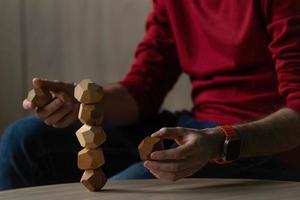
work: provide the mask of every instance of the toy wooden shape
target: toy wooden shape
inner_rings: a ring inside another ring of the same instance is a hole
[[[104,156],[103,152],[101,148],[97,148],[99,149],[85,149],[81,150],[78,154],[78,168],[85,170],[90,169],[96,169],[103,165],[105,162]]]
[[[28,94],[27,99],[32,102],[35,106],[40,107],[42,107],[46,105],[51,102],[52,98],[52,97],[51,93],[47,90],[40,88],[34,88],[28,92]]]
[[[80,102],[86,104],[91,104],[100,102],[104,95],[103,88],[100,86],[94,83],[91,80],[87,79],[83,79],[75,88],[74,93],[74,97]]]
[[[152,137],[148,136],[142,141],[138,147],[139,151],[139,153],[141,160],[150,160],[150,154],[155,151],[158,151],[163,149],[163,144],[161,139],[156,137]]]
[[[73,100],[71,98],[67,93],[63,92],[51,92],[53,93],[53,97],[59,98],[63,103],[64,101],[64,103]]]
[[[103,188],[107,181],[107,179],[102,169],[100,167],[99,169],[93,170],[86,170],[83,175],[80,181],[89,191],[94,192],[92,191],[97,191]]]
[[[101,127],[97,126],[95,126],[83,125],[76,133],[76,135],[78,139],[81,146],[85,148],[91,149],[96,148],[101,145],[106,141],[106,135],[104,131]]]
[[[92,126],[101,125],[101,122],[102,124],[104,118],[103,113],[103,109],[101,105],[102,104],[89,104],[91,105],[85,104],[81,104],[80,106],[79,113],[78,117],[80,121],[84,124],[86,124]]]

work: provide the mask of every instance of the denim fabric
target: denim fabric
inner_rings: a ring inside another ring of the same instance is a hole
[[[79,181],[83,171],[77,169],[77,154],[82,148],[77,140],[75,132],[83,125],[79,122],[67,128],[61,129],[56,129],[46,125],[41,121],[34,117],[27,117],[17,121],[7,128],[0,141],[0,190],[21,187]],[[102,126],[108,135],[107,142],[102,146],[106,159],[106,163],[103,167],[104,172],[110,180],[123,179],[154,178],[143,166],[139,159],[137,148],[140,141],[147,136],[163,127],[172,127],[177,126],[202,129],[216,126],[217,124],[207,122],[197,121],[187,112],[179,112],[174,114],[169,112],[163,112],[151,119],[129,127],[113,127]],[[242,159],[230,164],[223,165],[209,164],[194,175],[194,177],[257,178],[263,178],[285,180],[300,180],[300,174],[288,171],[285,166],[272,157],[261,157],[263,158],[246,159]]]

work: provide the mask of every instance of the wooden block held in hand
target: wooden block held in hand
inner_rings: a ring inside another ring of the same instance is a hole
[[[95,126],[83,125],[76,133],[76,135],[79,141],[81,146],[85,148],[91,149],[96,148],[103,144],[106,140],[106,136],[107,137],[104,131],[101,127],[97,126]]]
[[[107,179],[102,169],[100,167],[99,169],[93,170],[86,170],[83,175],[80,181],[89,191],[94,192],[92,191],[97,191],[103,188],[107,181]]]
[[[105,162],[104,156],[103,152],[101,148],[97,148],[99,149],[85,149],[81,150],[78,154],[78,168],[85,170],[92,169],[96,169],[102,166]]]
[[[83,79],[75,88],[74,93],[74,97],[80,102],[86,104],[91,104],[100,102],[104,95],[103,88],[100,86],[94,83],[91,80],[87,79]]]
[[[104,118],[103,114],[103,110],[102,105],[98,103],[99,104],[89,104],[91,105],[85,104],[81,104],[80,106],[79,113],[78,117],[81,122],[88,125],[93,126],[101,125],[101,122],[102,124]]]
[[[46,105],[51,102],[52,98],[52,97],[51,93],[47,90],[40,88],[34,88],[28,92],[27,100],[31,101],[34,105],[38,107],[42,107]]]
[[[148,136],[142,141],[138,147],[139,151],[139,153],[141,160],[149,160],[150,158],[150,154],[155,151],[158,151],[163,149],[163,144],[161,139],[156,137],[152,137]]]

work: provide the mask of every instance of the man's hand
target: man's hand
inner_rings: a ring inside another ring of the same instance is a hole
[[[187,177],[192,175],[205,165],[209,160],[217,158],[220,156],[221,148],[224,140],[224,136],[217,128],[197,130],[196,129],[178,128],[163,128],[151,136],[158,137],[164,139],[169,139],[174,140],[179,146],[175,148],[171,149],[153,152],[150,156],[152,160],[145,161],[144,166],[156,177],[163,180],[175,181],[182,178]]]
[[[78,116],[79,104],[73,96],[74,92],[74,86],[73,84],[56,81],[50,81],[42,79],[34,78],[32,81],[34,87],[40,87],[53,92],[64,92],[70,96],[69,101],[63,102],[58,98],[53,99],[49,104],[41,108],[37,108],[34,104],[26,99],[23,102],[23,108],[26,110],[35,110],[36,115],[41,119],[48,125],[50,125],[56,128],[64,128],[70,125],[76,121]]]

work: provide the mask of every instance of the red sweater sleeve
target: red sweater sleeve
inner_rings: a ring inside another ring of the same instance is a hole
[[[269,32],[271,36],[271,42],[269,46],[275,61],[276,71],[278,76],[279,86],[279,90],[280,94],[286,98],[286,107],[290,108],[300,113],[300,0],[266,0],[265,9],[266,13],[269,17],[268,18],[268,23],[267,27]]]
[[[146,33],[142,42],[138,46],[136,51],[135,60],[130,70],[125,77],[120,83],[125,86],[136,101],[139,107],[139,113],[141,118],[145,118],[158,111],[167,93],[171,89],[181,73],[175,44],[168,18],[162,0],[153,0],[153,10],[148,17],[146,24]]]

